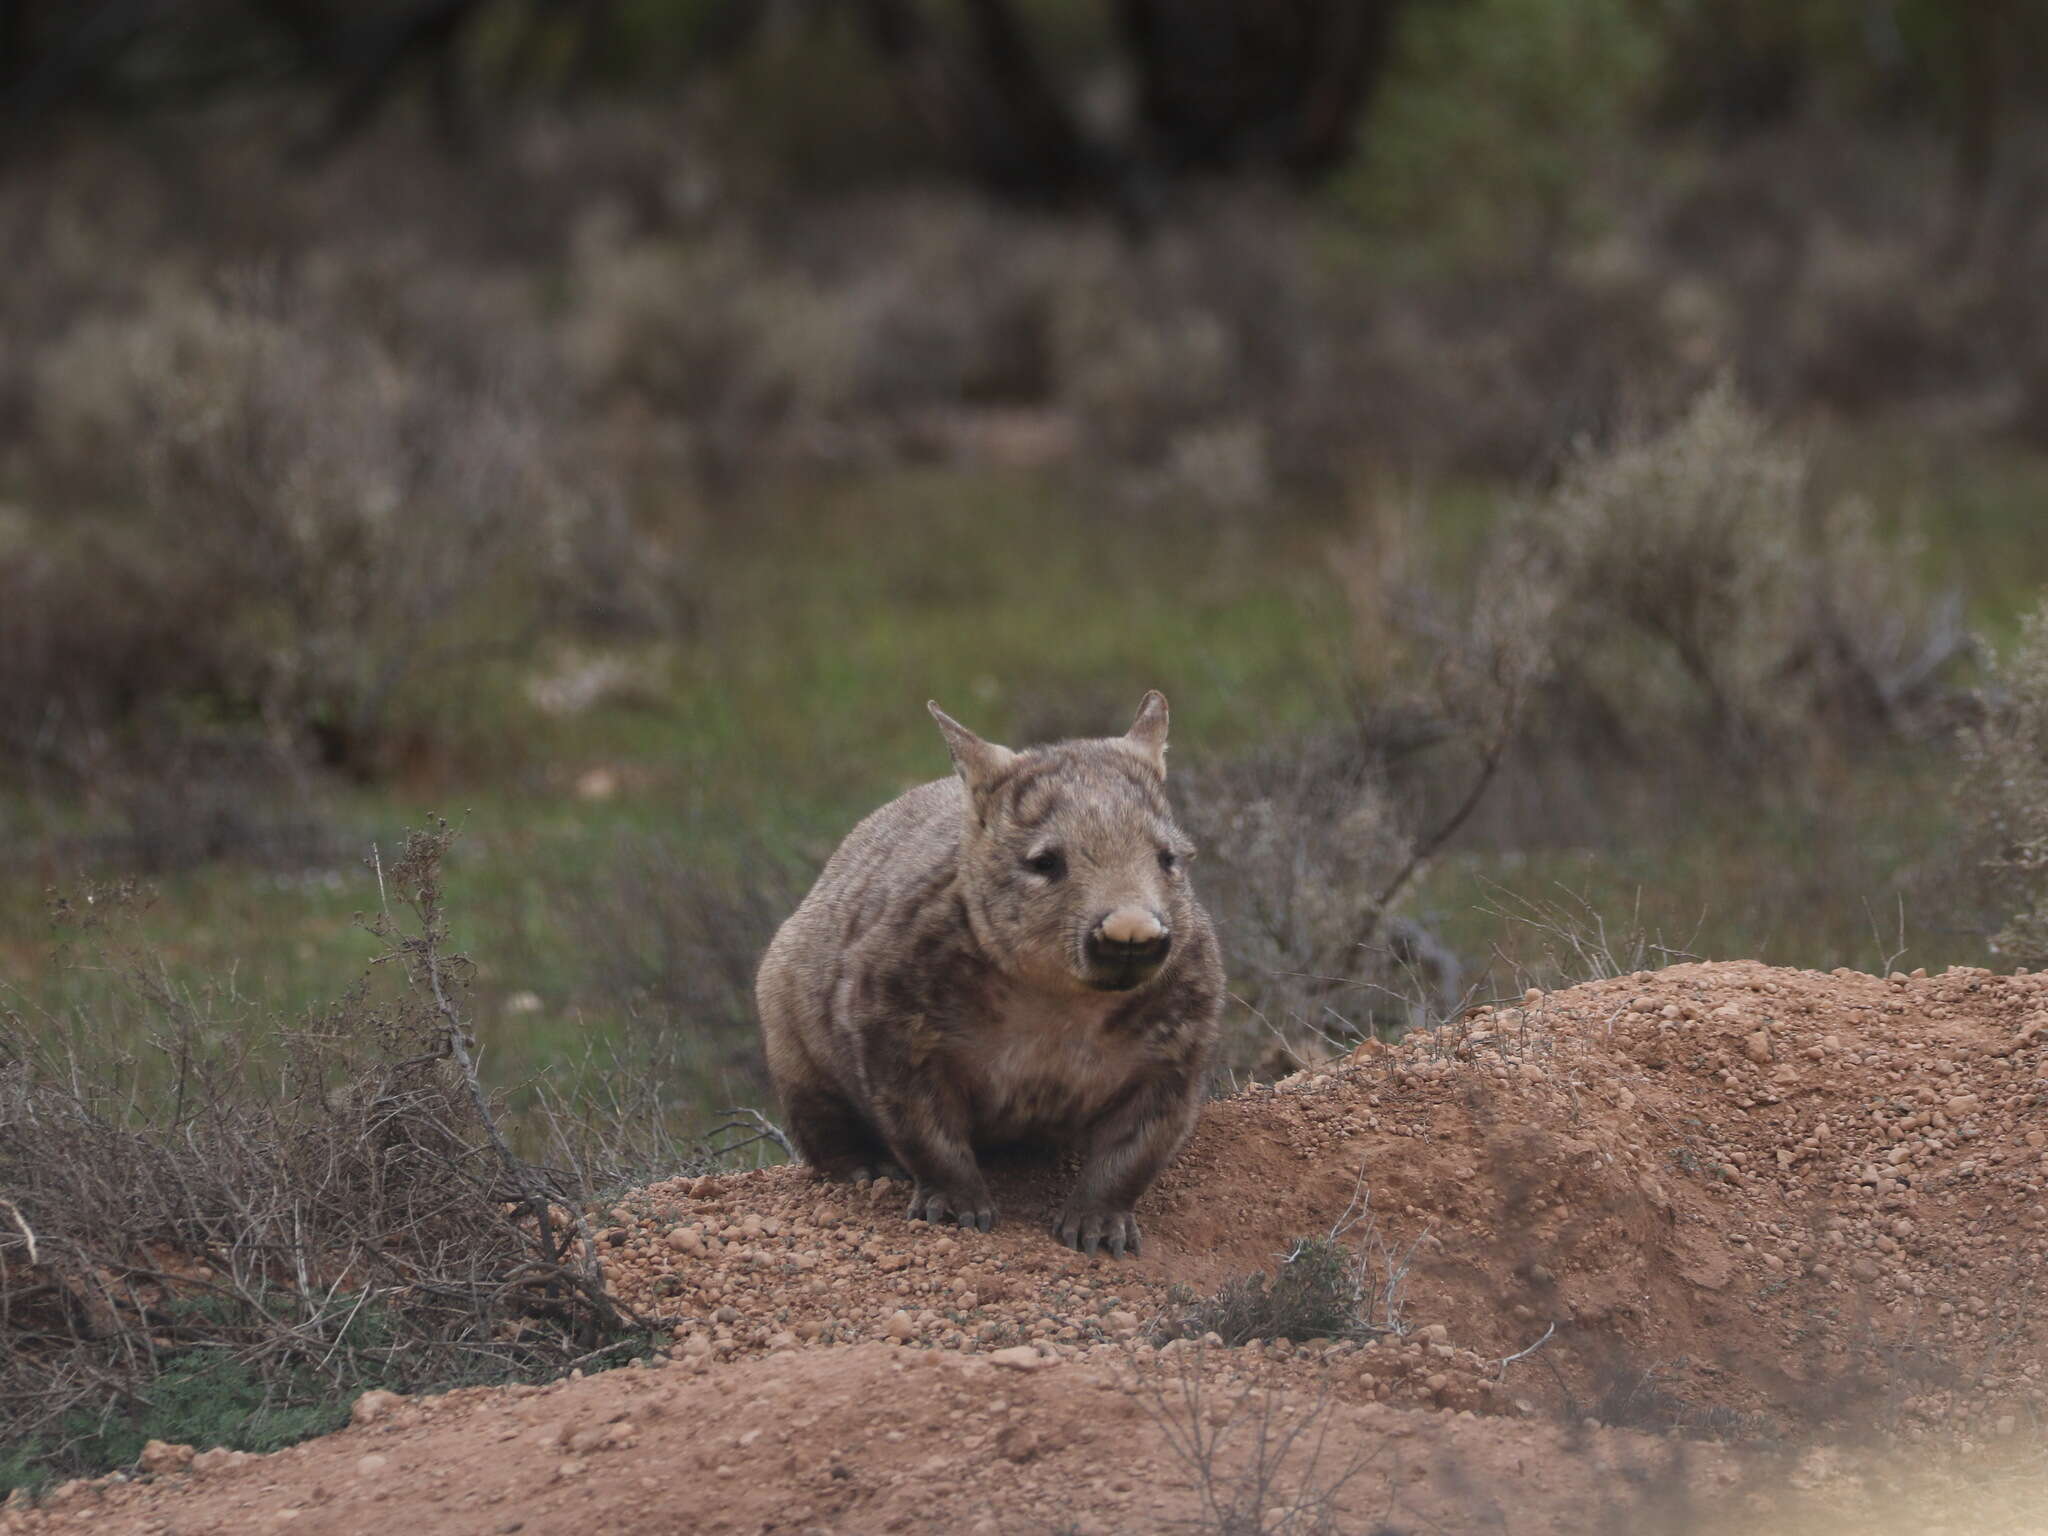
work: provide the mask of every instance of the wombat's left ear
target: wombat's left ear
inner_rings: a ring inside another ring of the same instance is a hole
[[[987,783],[1013,760],[1014,754],[1006,747],[986,741],[947,715],[935,701],[928,701],[928,710],[941,729],[957,772],[971,793],[978,798]]]
[[[1166,770],[1165,760],[1169,720],[1168,704],[1163,694],[1153,689],[1145,697],[1134,721],[1123,740],[1147,760],[1163,778]]]

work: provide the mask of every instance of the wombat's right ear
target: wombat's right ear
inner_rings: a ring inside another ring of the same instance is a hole
[[[1164,777],[1169,717],[1167,699],[1156,688],[1146,694],[1136,718],[1123,739],[1124,743],[1146,761],[1155,771]]]
[[[928,708],[944,736],[957,772],[972,794],[977,794],[1012,761],[1015,755],[1010,749],[984,740],[951,718],[933,701],[928,701]]]

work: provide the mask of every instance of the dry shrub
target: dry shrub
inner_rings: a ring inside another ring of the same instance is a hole
[[[1338,737],[1286,746],[1198,767],[1181,779],[1178,790],[1190,832],[1201,849],[1198,882],[1231,963],[1233,987],[1257,1025],[1230,1040],[1225,1067],[1277,1075],[1370,1035],[1427,1022],[1442,995],[1457,988],[1456,964],[1416,926],[1392,922],[1380,898],[1415,850],[1411,819],[1388,785],[1383,766],[1354,738]]]
[[[103,890],[58,914],[122,986],[91,1018],[7,1015],[0,1029],[0,1318],[0,1403],[25,1476],[101,1470],[133,1457],[145,1435],[262,1448],[333,1425],[353,1392],[372,1385],[405,1390],[558,1371],[577,1361],[622,1358],[646,1328],[610,1300],[567,1180],[513,1156],[501,1128],[502,1108],[480,1085],[463,1005],[468,963],[448,950],[438,871],[452,835],[444,825],[416,835],[379,880],[406,919],[384,914],[370,926],[387,947],[372,978],[299,1024],[271,1028],[231,987],[199,992],[180,986],[127,935],[136,893]],[[139,1033],[148,1043],[142,1060],[113,1054],[103,1042]]]
[[[1237,757],[1203,762],[1177,784],[1202,852],[1200,882],[1231,960],[1239,998],[1263,1030],[1235,1042],[1229,1067],[1283,1072],[1371,1036],[1389,1036],[1440,1021],[1464,1005],[1465,967],[1424,922],[1403,909],[1418,880],[1485,801],[1518,742],[1523,718],[1548,676],[1550,599],[1541,587],[1479,581],[1460,594],[1433,582],[1414,560],[1413,507],[1372,500],[1332,559],[1354,621],[1346,725],[1316,736],[1294,736]]]
[[[2006,924],[1992,941],[1994,950],[2011,963],[2037,968],[2048,966],[2048,601],[2024,620],[2018,642],[1997,663],[1983,698],[1983,717],[1964,732],[1964,749],[1968,770],[1962,786],[1963,808],[1983,852],[1984,871]]]
[[[450,723],[448,692],[431,684],[519,654],[542,628],[621,621],[657,610],[647,562],[616,492],[575,463],[560,428],[530,403],[496,396],[393,351],[296,289],[253,281],[215,292],[166,287],[132,312],[85,319],[44,356],[37,373],[28,550],[4,578],[8,637],[4,736],[17,752],[32,740],[70,754],[82,769],[120,732],[177,737],[223,729],[270,744],[279,756],[373,775]]]
[[[1172,1374],[1156,1367],[1140,1371],[1132,1391],[1160,1431],[1198,1501],[1196,1516],[1178,1524],[1203,1536],[1335,1536],[1349,1528],[1340,1503],[1355,1480],[1377,1469],[1381,1453],[1331,1441],[1333,1400],[1327,1382],[1305,1410],[1277,1403],[1275,1394],[1247,1385],[1219,1389],[1201,1361],[1182,1358]],[[1396,1479],[1381,1471],[1379,1501],[1391,1505]],[[1372,1527],[1372,1536],[1399,1536],[1399,1527],[1381,1521]]]
[[[1954,601],[1934,597],[1916,580],[1914,551],[1877,536],[1866,509],[1854,504],[1814,506],[1803,452],[1769,429],[1724,383],[1702,394],[1679,420],[1663,431],[1580,452],[1547,502],[1519,520],[1504,551],[1507,573],[1548,593],[1548,634],[1531,641],[1551,647],[1553,663],[1542,722],[1643,755],[1667,749],[1673,740],[1704,741],[1744,754],[1911,726],[1939,695],[1947,671],[1969,648]]]
[[[622,839],[595,877],[564,894],[563,913],[584,960],[591,990],[620,1021],[627,1050],[644,1079],[669,1084],[685,1083],[722,1095],[714,1104],[754,1098],[765,1088],[754,1007],[754,980],[761,956],[778,925],[799,903],[816,868],[759,840],[735,851],[687,824],[670,837]],[[709,848],[721,849],[715,864],[705,857]]]

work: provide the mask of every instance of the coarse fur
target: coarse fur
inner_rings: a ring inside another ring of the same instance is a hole
[[[1028,1140],[1081,1151],[1081,1175],[1053,1226],[1061,1241],[1085,1251],[1135,1252],[1141,1240],[1133,1208],[1193,1128],[1218,1030],[1224,982],[1215,936],[1186,876],[1193,850],[1165,798],[1166,699],[1151,692],[1128,734],[1013,751],[982,740],[931,705],[953,757],[957,775],[913,789],[858,824],[769,946],[756,983],[767,1058],[798,1153],[826,1177],[865,1179],[895,1164],[912,1179],[911,1217],[987,1230],[996,1217],[975,1149]]]

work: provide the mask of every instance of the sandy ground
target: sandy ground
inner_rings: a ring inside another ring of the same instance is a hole
[[[1187,1153],[1145,1203],[1146,1253],[1123,1261],[1066,1254],[1043,1231],[1064,1172],[1029,1161],[997,1169],[998,1231],[963,1236],[904,1221],[902,1188],[824,1186],[793,1167],[652,1185],[616,1207],[599,1241],[621,1295],[676,1323],[668,1361],[555,1384],[362,1403],[356,1428],[265,1458],[159,1451],[148,1473],[63,1488],[40,1508],[0,1511],[0,1532],[366,1531],[402,1520],[418,1532],[555,1532],[1686,1531],[2048,1531],[2048,977],[1819,975],[1740,963],[1674,967],[1540,996],[1211,1105]],[[1385,1332],[1371,1339],[1259,1341],[1237,1348],[1170,1336],[1192,1292],[1284,1262],[1295,1239],[1339,1227],[1363,1256]]]

